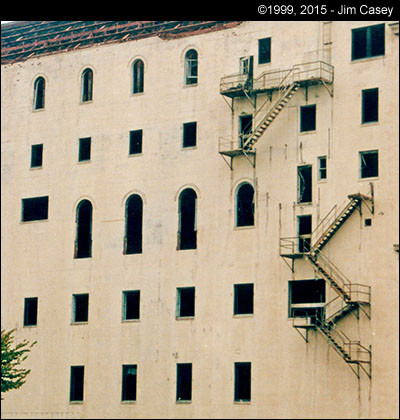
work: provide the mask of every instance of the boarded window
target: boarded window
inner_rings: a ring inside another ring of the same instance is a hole
[[[318,157],[318,178],[319,180],[323,180],[327,178],[327,160],[326,156],[322,156]]]
[[[308,105],[304,106],[300,106],[300,130],[301,132],[312,131],[316,130],[316,105]]]
[[[142,148],[143,130],[134,130],[130,132],[129,153],[130,155],[137,154],[141,154],[142,152]]]
[[[377,87],[372,89],[362,90],[362,123],[378,122],[378,93],[379,91]]]
[[[74,294],[73,297],[73,305],[72,322],[76,323],[81,322],[87,322],[88,320],[88,313],[89,295],[87,294]]]
[[[183,288],[177,288],[177,318],[184,317],[195,317],[195,287],[185,287]]]
[[[270,63],[271,61],[271,39],[269,36],[268,38],[260,39],[258,41],[258,54],[259,64]]]
[[[136,194],[132,194],[128,199],[126,203],[126,217],[125,228],[124,251],[125,254],[135,254],[142,253],[142,236],[143,214],[143,202],[140,196]]]
[[[34,108],[35,110],[44,108],[45,94],[45,80],[43,77],[39,77],[35,80],[34,87]]]
[[[185,84],[187,85],[196,84],[198,81],[198,56],[197,52],[193,48],[186,53],[185,58]]]
[[[77,401],[83,401],[84,397],[84,366],[71,366],[70,379],[70,402]]]
[[[298,203],[305,203],[312,202],[312,165],[307,165],[303,166],[298,166]]]
[[[178,246],[178,250],[195,249],[197,248],[196,214],[196,208],[197,196],[195,191],[191,188],[187,188],[180,193],[179,200],[179,219]]]
[[[254,296],[254,284],[235,284],[234,287],[234,315],[247,314],[253,314],[254,312],[253,302]]]
[[[92,138],[89,137],[85,138],[80,138],[79,141],[79,154],[78,158],[79,162],[86,161],[90,160],[91,156],[91,139]]]
[[[236,226],[240,227],[243,226],[254,226],[254,189],[249,183],[245,183],[241,184],[237,190],[236,199]]]
[[[298,251],[302,253],[310,251],[311,246],[312,224],[312,215],[303,215],[298,217]]]
[[[385,24],[380,24],[361,28],[352,29],[352,60],[367,58],[383,55],[385,54]]]
[[[176,397],[176,401],[191,401],[192,397],[192,363],[177,363],[177,380]]]
[[[37,144],[31,146],[31,168],[41,167],[42,166],[43,156],[43,144]]]
[[[196,146],[197,134],[197,122],[191,122],[187,123],[183,123],[183,147],[192,147]]]
[[[317,315],[321,320],[326,297],[325,293],[326,287],[326,282],[322,279],[311,280],[301,280],[289,281],[289,317],[311,317],[315,318]]]
[[[48,220],[48,212],[49,200],[48,196],[43,196],[39,197],[22,199],[22,221],[24,222],[42,220]]]
[[[24,326],[36,326],[37,324],[38,302],[38,298],[36,297],[32,297],[30,298],[25,298],[24,303]]]
[[[136,401],[137,397],[137,364],[133,365],[122,365],[122,401]]]
[[[359,152],[360,158],[360,177],[363,178],[377,177],[379,175],[378,160],[378,150],[374,150],[370,151]]]
[[[77,231],[76,229],[75,252],[75,258],[87,258],[91,257],[92,241],[92,204],[87,200],[83,200],[77,205],[76,217]]]
[[[247,401],[245,402],[251,401],[251,362],[236,362],[234,366],[235,370],[234,396],[234,402]]]
[[[140,290],[136,290],[134,291],[123,291],[123,311],[122,320],[140,320]]]
[[[133,94],[140,93],[144,92],[144,64],[142,60],[138,59],[133,64]]]
[[[87,102],[92,101],[93,93],[93,71],[87,67],[82,74],[81,98],[82,103],[83,102]]]

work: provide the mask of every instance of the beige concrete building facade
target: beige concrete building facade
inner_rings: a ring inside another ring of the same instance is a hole
[[[167,22],[163,23],[113,22],[114,27],[71,22],[10,24],[2,28],[2,201],[2,328],[14,329],[17,340],[37,341],[24,365],[32,370],[24,387],[3,395],[2,418],[396,418],[398,414],[398,211],[399,166],[398,133],[398,22],[251,21],[247,22]],[[33,37],[21,47],[18,37]]]

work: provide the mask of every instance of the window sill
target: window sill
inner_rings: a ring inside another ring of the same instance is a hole
[[[22,225],[27,224],[34,223],[47,222],[50,220],[48,219],[44,219],[40,220],[36,220],[26,221],[21,221],[20,224],[24,224]]]
[[[299,131],[299,135],[303,135],[316,134],[317,132],[316,128],[315,130],[301,131]]]
[[[254,317],[254,313],[250,313],[246,314],[233,314],[233,318],[252,318]]]
[[[136,157],[139,156],[143,156],[143,155],[142,151],[141,153],[136,153],[128,154],[128,158]]]
[[[80,322],[71,322],[70,326],[71,324],[71,326],[74,325],[74,326],[77,325],[88,325],[88,321],[84,321]]]
[[[386,57],[385,54],[382,55],[370,57],[362,57],[364,58],[355,59],[350,61],[350,64],[364,62],[373,60],[377,60],[382,59]]]
[[[89,100],[91,101],[80,101],[80,105],[92,104],[93,102],[93,100]]]
[[[91,162],[91,159],[87,159],[85,160],[79,161],[76,163],[80,165],[82,164],[86,164]]]
[[[251,405],[251,401],[249,400],[240,400],[238,401],[234,401],[234,404],[237,405]]]
[[[72,405],[83,405],[83,401],[69,401],[69,404]]]
[[[29,329],[36,328],[37,327],[37,323],[36,325],[23,325],[23,328],[28,328]]]
[[[130,96],[131,97],[137,97],[144,96],[144,92],[142,92],[132,93],[131,91]]]
[[[327,179],[319,179],[321,180],[317,180],[318,184],[323,184],[327,183]]]
[[[138,402],[135,400],[127,400],[125,401],[121,401],[121,404],[124,405],[134,405]]]
[[[193,402],[190,400],[176,400],[176,404],[190,404]]]
[[[29,170],[34,171],[38,170],[43,169],[43,166],[36,166],[34,167],[30,167]]]
[[[176,318],[175,318],[177,321],[182,320],[194,320],[195,318],[195,316],[176,316]]]
[[[372,121],[370,122],[361,123],[360,125],[362,127],[366,127],[379,125],[379,121]]]
[[[126,324],[135,323],[139,323],[140,321],[140,319],[125,319],[121,320],[121,323]]]
[[[235,225],[234,230],[238,231],[243,230],[251,230],[256,228],[256,226],[254,225],[251,225],[247,226],[236,226]]]
[[[198,83],[189,84],[185,83],[183,84],[183,88],[187,88],[196,87],[198,86]]]
[[[189,150],[195,150],[197,149],[197,145],[193,146],[182,146],[182,151]]]
[[[46,111],[45,110],[44,106],[43,108],[36,109],[32,109],[33,114],[34,113]]]
[[[312,206],[313,204],[313,202],[296,202],[296,206]]]
[[[377,177],[372,177],[360,178],[359,177],[358,182],[369,181],[373,181],[378,180],[380,179],[378,175]]]

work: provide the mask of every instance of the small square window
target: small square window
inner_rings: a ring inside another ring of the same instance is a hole
[[[377,149],[372,151],[359,152],[360,158],[360,177],[363,178],[377,177],[379,175],[378,164],[378,153]]]
[[[251,284],[238,284],[234,285],[234,315],[247,314],[254,314],[254,306],[253,302],[254,294],[254,286],[251,282]]]
[[[49,203],[48,196],[44,196],[42,197],[38,197],[22,199],[22,221],[24,222],[42,220],[48,220],[48,209]]]
[[[192,363],[177,363],[177,380],[176,397],[176,401],[192,401]]]
[[[240,402],[244,401],[247,402],[251,401],[251,362],[238,362],[233,366],[235,367],[234,400],[236,402]]]
[[[130,135],[129,152],[130,155],[137,154],[141,154],[142,152],[142,148],[143,130],[132,130],[134,131],[130,131]]]
[[[71,366],[70,387],[70,402],[76,402],[83,401],[84,397],[84,366]]]
[[[183,123],[183,146],[184,148],[188,147],[192,147],[196,146],[197,134],[197,122],[191,122],[187,123]]]
[[[312,131],[316,130],[316,106],[315,104],[313,105],[300,106],[300,131],[303,132]]]
[[[25,298],[24,304],[24,326],[36,326],[37,324],[38,301],[38,297],[33,297],[29,298]]]
[[[38,144],[36,145],[32,145],[31,148],[31,168],[35,168],[40,167],[42,166],[43,154],[43,144]]]
[[[123,291],[123,320],[140,320],[140,290],[136,290],[134,291]]]
[[[88,311],[89,295],[87,294],[76,294],[74,295],[73,296],[73,314],[72,321],[75,323],[83,322],[87,322],[88,320]]]
[[[322,157],[318,157],[318,178],[319,180],[323,180],[327,178],[327,160],[326,156],[320,156]]]
[[[122,401],[136,401],[137,395],[137,365],[122,365]]]
[[[183,288],[177,288],[177,318],[186,317],[195,317],[195,287],[185,287]]]
[[[362,90],[362,124],[373,122],[378,122],[378,93],[379,91],[377,87],[372,89]]]
[[[364,226],[367,227],[368,227],[372,225],[372,219],[370,218],[366,218],[364,221]]]
[[[271,61],[271,38],[269,37],[270,38],[259,39],[258,42],[258,62],[259,64],[270,63]]]
[[[80,138],[79,141],[79,162],[85,161],[89,161],[91,157],[91,138],[89,137],[87,138]]]

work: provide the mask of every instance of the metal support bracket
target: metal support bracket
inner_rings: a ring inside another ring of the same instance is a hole
[[[323,85],[326,89],[332,98],[333,96],[333,83],[330,90],[329,88],[325,82],[325,81],[321,79],[321,81]]]

